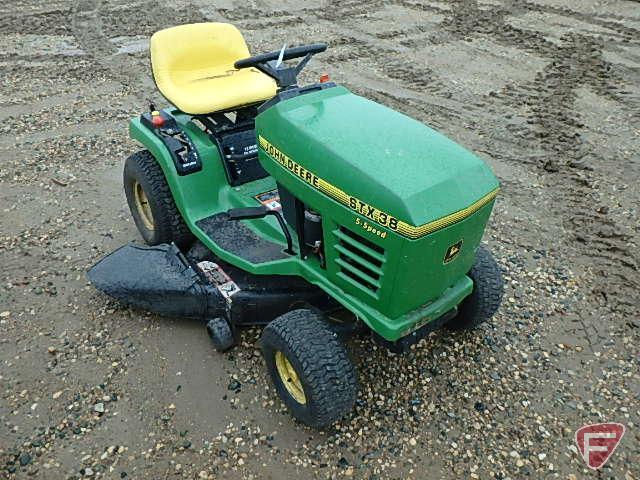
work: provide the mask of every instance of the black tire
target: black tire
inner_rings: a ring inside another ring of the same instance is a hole
[[[223,318],[218,317],[208,321],[206,325],[206,329],[215,349],[219,352],[223,352],[229,349],[235,345],[235,339],[232,330],[227,321]]]
[[[145,242],[149,245],[174,242],[178,247],[185,249],[192,243],[194,237],[186,225],[176,206],[163,172],[153,155],[148,150],[141,150],[127,158],[124,168],[123,177],[124,188],[128,204],[135,223]]]
[[[448,327],[454,330],[472,329],[487,321],[493,316],[500,306],[504,290],[503,278],[499,266],[488,249],[482,245],[477,248],[475,263],[468,274],[474,282],[473,292],[460,303],[458,314],[449,322]]]
[[[355,368],[349,358],[345,348],[322,315],[309,310],[300,309],[288,312],[269,323],[263,332],[261,340],[262,352],[266,362],[266,366],[276,390],[295,418],[312,427],[319,428],[325,427],[335,422],[352,410],[357,396],[357,378]],[[277,364],[277,356],[282,367],[283,357],[288,361],[299,381],[295,382],[288,376],[284,381]],[[303,393],[304,403],[296,399],[290,391],[296,384],[300,386]],[[285,386],[285,381],[289,381],[289,386]]]

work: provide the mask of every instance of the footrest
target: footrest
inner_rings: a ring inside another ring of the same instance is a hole
[[[196,225],[221,248],[230,253],[242,258],[251,263],[258,264],[288,258],[281,245],[270,242],[261,238],[245,225],[239,221],[230,220],[227,212],[223,212],[197,221]]]

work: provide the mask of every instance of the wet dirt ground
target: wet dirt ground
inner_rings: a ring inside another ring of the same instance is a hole
[[[640,197],[640,3],[630,1],[540,0],[345,1],[332,4],[314,1],[111,1],[16,1],[0,6],[0,478],[339,478],[602,478],[640,479],[640,354],[638,216]],[[364,339],[353,342],[350,349],[360,372],[361,393],[354,413],[326,432],[315,432],[293,422],[268,384],[256,343],[259,332],[246,332],[241,345],[226,355],[214,353],[200,323],[160,317],[122,307],[88,286],[85,270],[101,256],[130,240],[140,241],[127,210],[121,186],[122,161],[139,147],[127,138],[126,120],[146,109],[148,97],[162,102],[152,83],[147,55],[147,37],[158,29],[182,22],[228,21],[240,27],[253,53],[274,50],[282,45],[326,41],[331,48],[308,66],[307,80],[325,72],[354,91],[432,125],[487,160],[503,186],[485,237],[502,267],[508,284],[504,304],[491,323],[471,333],[436,332],[404,357],[390,355]],[[605,421],[625,423],[628,433],[600,475],[587,470],[574,446],[573,434],[580,425]]]

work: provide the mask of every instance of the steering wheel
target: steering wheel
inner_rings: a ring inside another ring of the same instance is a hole
[[[308,54],[312,55],[323,52],[327,49],[327,45],[323,43],[319,43],[285,49],[284,52],[280,51],[276,51],[252,56],[244,59],[239,60],[234,63],[234,67],[238,69],[252,67],[256,67],[260,64],[279,59],[282,52],[282,61],[303,57]]]
[[[318,43],[285,49],[257,55],[236,61],[233,66],[237,69],[254,67],[273,78],[280,88],[285,88],[296,84],[296,80],[297,76],[314,54],[323,52],[327,49],[327,45],[323,43]],[[285,60],[304,57],[295,67],[287,67],[282,64]]]

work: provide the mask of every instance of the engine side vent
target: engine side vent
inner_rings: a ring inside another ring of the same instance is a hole
[[[375,296],[382,285],[383,267],[385,260],[385,250],[366,239],[343,227],[338,228],[332,232],[339,240],[334,246],[338,253],[338,257],[334,259],[340,270],[338,274],[342,279],[364,291]]]

